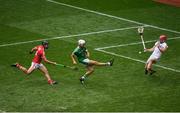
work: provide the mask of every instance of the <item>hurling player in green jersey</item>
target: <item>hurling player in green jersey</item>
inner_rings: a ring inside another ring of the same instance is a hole
[[[85,79],[90,75],[92,74],[94,70],[94,66],[111,66],[113,65],[114,59],[112,59],[108,62],[104,63],[93,60],[91,60],[89,59],[90,55],[90,54],[86,48],[85,45],[86,44],[85,40],[79,40],[78,43],[78,47],[76,48],[75,49],[72,53],[71,56],[73,64],[77,64],[76,59],[75,61],[75,56],[79,62],[80,63],[86,65],[87,70],[85,74],[80,78],[80,82],[83,84]]]

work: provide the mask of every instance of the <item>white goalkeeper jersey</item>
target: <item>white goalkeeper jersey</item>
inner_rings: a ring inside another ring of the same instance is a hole
[[[161,57],[162,53],[159,49],[159,48],[163,48],[164,48],[168,47],[166,43],[164,42],[165,43],[160,43],[158,40],[155,44],[156,47],[155,48],[152,54],[152,55],[158,59]],[[158,49],[158,45],[159,47]]]

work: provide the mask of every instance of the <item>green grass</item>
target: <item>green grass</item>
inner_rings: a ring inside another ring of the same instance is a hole
[[[28,53],[32,47],[36,46],[39,42],[2,47],[0,47],[0,56],[1,60],[0,67],[0,111],[35,112],[46,111],[80,111],[105,111],[109,112],[116,111],[163,111],[180,111],[180,90],[179,73],[163,69],[158,67],[153,67],[159,72],[153,76],[144,76],[144,64],[130,60],[95,51],[95,48],[115,45],[126,44],[140,41],[139,37],[137,34],[137,29],[126,30],[113,32],[96,34],[77,37],[72,37],[54,40],[50,40],[50,48],[45,52],[48,59],[67,65],[72,65],[70,54],[76,46],[77,40],[81,38],[87,40],[87,47],[91,54],[91,58],[100,61],[105,62],[114,56],[115,62],[114,67],[97,67],[94,74],[86,81],[87,86],[83,86],[78,82],[79,77],[85,73],[84,66],[78,63],[79,71],[75,72],[67,69],[46,64],[44,65],[47,67],[52,78],[60,83],[54,86],[49,86],[41,72],[37,71],[33,72],[29,77],[16,69],[10,67],[11,64],[17,61],[29,68],[33,55],[29,55]],[[48,38],[71,35],[107,30],[136,26],[139,25],[128,22],[99,15],[76,9],[71,8],[48,2],[45,0],[32,0],[28,1],[22,0],[1,0],[0,13],[0,45],[10,43]],[[133,20],[140,22],[179,31],[180,9],[178,8],[145,0],[110,0],[102,0],[98,1],[94,0],[57,0],[57,1],[92,10]],[[169,49],[162,57],[158,64],[175,69],[180,70],[179,47],[180,39],[168,41]],[[145,61],[151,53],[137,54],[142,49],[142,45],[137,45],[105,49],[105,51],[112,52],[118,54]],[[145,30],[145,40],[155,40],[161,34],[167,34],[169,38],[180,36],[180,34],[174,33],[153,28],[147,27]],[[149,43],[145,46],[150,47],[155,43]]]

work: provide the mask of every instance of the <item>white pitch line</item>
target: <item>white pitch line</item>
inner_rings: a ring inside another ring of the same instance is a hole
[[[95,50],[100,50],[112,48],[121,47],[127,46],[136,45],[142,44],[142,42],[135,42],[133,43],[123,44],[110,46],[103,47],[95,48]],[[180,37],[175,37],[171,38],[168,38],[168,40],[173,40],[180,39]],[[145,41],[145,43],[149,43],[157,41],[158,40],[148,40],[150,41]]]
[[[145,64],[146,62],[142,60],[136,59],[122,55],[117,54],[112,52],[110,52],[103,50],[95,50],[101,52],[115,56],[127,59],[138,62]],[[171,68],[159,65],[155,64],[156,67],[159,67],[163,69],[171,71],[180,73],[180,70],[178,70]]]
[[[0,110],[0,113],[7,113],[4,111]]]
[[[147,25],[153,28],[160,29],[161,30],[168,31],[174,33],[180,34],[180,32],[178,31],[173,30],[160,27],[148,24],[143,23],[128,19],[116,16],[115,16],[108,14],[102,13],[100,12],[87,9],[75,6],[63,3],[52,0],[46,0],[46,1],[57,4],[64,6],[69,7],[76,9],[77,9],[88,12],[103,16],[104,16],[116,19],[121,20],[128,22],[133,23],[140,25]]]
[[[129,27],[116,29],[106,30],[99,31],[93,32],[88,32],[79,34],[71,35],[57,37],[51,38],[42,39],[36,40],[26,41],[11,43],[5,44],[1,44],[0,47],[12,46],[17,45],[29,43],[37,42],[45,40],[54,40],[58,39],[69,38],[83,36],[92,35],[104,33],[114,32],[119,31],[133,29],[137,28],[140,26],[137,26],[133,27]],[[146,27],[148,26],[143,26]]]

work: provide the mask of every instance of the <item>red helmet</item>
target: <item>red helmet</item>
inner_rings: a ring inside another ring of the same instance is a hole
[[[162,42],[165,42],[167,39],[166,35],[160,35],[159,39],[161,43]]]

